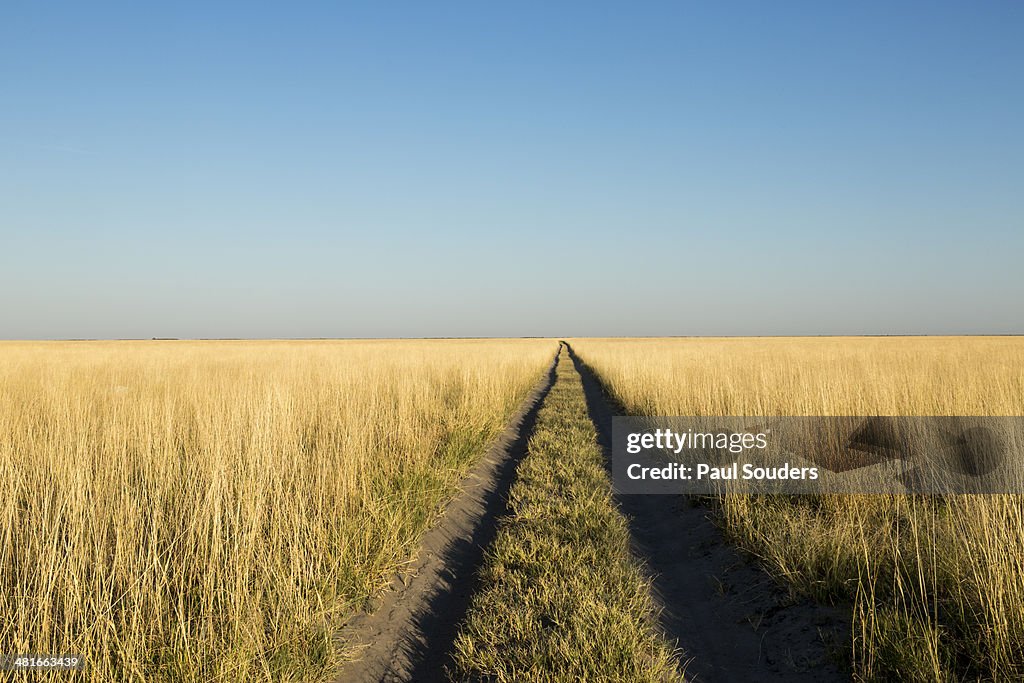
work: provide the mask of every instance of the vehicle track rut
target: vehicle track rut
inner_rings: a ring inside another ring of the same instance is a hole
[[[850,680],[838,652],[848,647],[850,614],[842,609],[794,598],[752,559],[727,541],[712,518],[712,510],[693,497],[682,495],[615,495],[619,505],[629,521],[636,555],[645,562],[654,579],[655,602],[662,608],[661,623],[664,633],[681,648],[687,679],[704,683],[785,681],[819,683]],[[591,416],[611,468],[612,416],[625,413],[605,391],[594,372],[569,348],[570,357],[581,377]]]
[[[415,560],[408,570],[392,580],[391,589],[381,598],[374,612],[357,614],[340,630],[339,639],[341,647],[362,649],[358,657],[342,666],[337,681],[446,681],[454,640],[477,584],[477,571],[482,563],[485,550],[494,539],[498,519],[507,513],[507,495],[535,424],[538,411],[555,380],[555,373],[561,352],[560,348],[547,372],[525,401],[504,432],[462,482],[461,491],[448,505],[441,520],[425,534]]]

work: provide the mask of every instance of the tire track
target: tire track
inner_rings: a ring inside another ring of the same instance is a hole
[[[654,574],[654,597],[662,611],[661,626],[668,637],[678,643],[686,663],[686,679],[703,682],[776,681],[819,683],[851,680],[835,651],[849,646],[849,613],[805,600],[793,600],[773,578],[725,540],[710,516],[712,511],[685,495],[615,495],[619,505],[629,520],[635,551]],[[570,347],[568,352],[583,382],[589,410],[610,467],[612,415],[624,413],[607,395],[596,376]]]
[[[338,682],[361,681],[446,681],[454,641],[477,584],[477,570],[482,563],[485,550],[494,539],[499,518],[507,513],[507,495],[535,424],[538,411],[555,380],[561,345],[548,371],[529,396],[504,432],[462,482],[461,492],[447,507],[441,520],[425,534],[415,561],[407,572],[395,578],[376,611],[357,615],[348,622],[339,635],[340,644],[346,647],[363,647],[362,656],[343,665],[337,678]]]

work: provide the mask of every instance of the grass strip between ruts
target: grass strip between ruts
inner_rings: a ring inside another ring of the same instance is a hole
[[[631,554],[627,522],[616,507],[593,423],[589,417],[580,377],[563,350],[556,380],[539,413],[537,424],[510,496],[510,514],[503,519],[482,571],[480,590],[474,597],[456,643],[456,677],[500,681],[610,680],[623,681],[662,681],[682,678],[673,649],[658,632],[648,576]]]

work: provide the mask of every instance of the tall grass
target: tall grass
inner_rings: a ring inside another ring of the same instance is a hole
[[[0,652],[78,653],[86,658],[86,680],[309,680],[328,675],[337,649],[330,636],[338,620],[384,586],[389,575],[409,560],[418,539],[456,488],[461,475],[539,378],[556,348],[548,341],[371,341],[363,342],[86,342],[0,343]]]
[[[854,606],[854,639],[851,650],[855,675],[864,679],[948,680],[953,679],[1024,680],[1024,501],[1020,495],[955,496],[942,499],[908,496],[735,497],[727,495],[719,505],[725,529],[796,590],[825,600],[850,599]],[[829,338],[578,340],[573,344],[629,412],[657,415],[1024,415],[1024,338],[941,338]]]

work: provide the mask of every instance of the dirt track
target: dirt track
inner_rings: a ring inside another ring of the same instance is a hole
[[[849,681],[829,651],[847,649],[849,615],[837,609],[791,600],[772,578],[723,539],[707,509],[682,496],[617,496],[619,507],[628,516],[635,552],[654,575],[655,599],[663,610],[661,626],[668,638],[678,643],[688,679],[700,681]],[[339,638],[346,647],[364,646],[360,658],[344,666],[338,681],[447,681],[452,645],[476,587],[476,575],[502,515],[507,511],[506,497],[527,446],[538,411],[554,381],[557,358],[543,381],[537,386],[507,430],[465,480],[462,493],[450,504],[440,522],[427,533],[411,570],[393,581],[391,589],[373,613],[356,616],[343,630]],[[581,376],[590,414],[606,452],[610,455],[612,406],[592,372],[564,345]]]
[[[725,541],[710,516],[711,510],[682,495],[617,495],[617,499],[630,524],[636,554],[643,559],[654,576],[655,599],[663,610],[662,629],[680,647],[688,679],[704,682],[761,681],[829,682],[849,680],[829,650],[848,648],[848,613],[804,600],[792,601],[784,590],[756,564]],[[623,413],[615,410],[592,371],[570,350],[571,356],[582,378],[591,416],[606,453],[610,459],[612,415]]]
[[[517,466],[524,455],[537,413],[555,378],[556,357],[544,378],[532,392],[504,432],[462,482],[461,492],[448,506],[441,521],[425,535],[414,562],[406,573],[393,579],[391,587],[372,614],[360,614],[347,623],[339,636],[342,646],[363,648],[359,658],[345,665],[340,673],[338,681],[448,681],[446,669],[456,634],[476,586],[476,573],[482,562],[484,551],[494,538],[498,519],[507,512],[506,495],[514,479]]]

